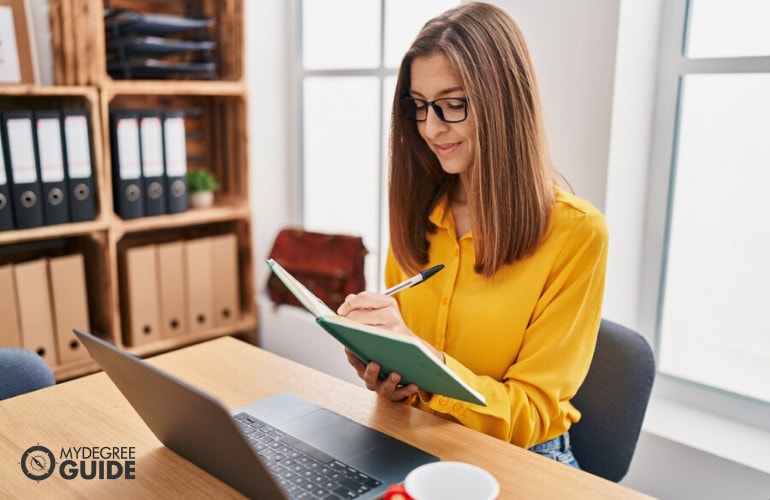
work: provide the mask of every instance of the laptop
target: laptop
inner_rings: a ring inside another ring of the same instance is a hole
[[[230,413],[218,400],[107,342],[86,332],[74,328],[77,336],[155,435],[164,445],[248,497],[268,500],[279,499],[371,499],[381,497],[389,485],[401,482],[411,470],[426,463],[438,461],[437,457],[354,421],[292,393],[283,393],[261,400]]]

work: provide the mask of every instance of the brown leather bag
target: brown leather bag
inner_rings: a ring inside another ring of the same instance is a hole
[[[285,228],[280,231],[276,238],[269,256],[281,265],[332,309],[336,311],[348,294],[357,293],[365,289],[364,262],[367,251],[360,236],[311,232],[296,228]],[[302,306],[276,276],[271,274],[267,283],[269,295],[275,305],[286,304],[297,306]]]

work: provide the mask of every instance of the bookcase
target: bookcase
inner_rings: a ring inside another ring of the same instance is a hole
[[[250,212],[247,128],[247,92],[243,77],[243,0],[49,0],[55,86],[0,85],[0,110],[32,110],[71,108],[86,110],[90,119],[96,210],[95,219],[84,222],[50,225],[28,229],[0,231],[0,265],[21,263],[36,258],[81,253],[84,259],[90,326],[93,333],[140,356],[146,356],[224,335],[235,335],[255,343],[258,318],[253,279],[252,216]],[[231,323],[148,342],[134,344],[125,330],[126,307],[123,264],[125,252],[134,247],[232,234],[236,242],[238,307]],[[189,209],[181,213],[126,219],[116,214],[113,193],[112,151],[110,145],[110,112],[126,109],[165,109],[184,110],[187,169],[206,168],[214,173],[220,185],[212,208]],[[143,12],[184,16],[204,16],[216,21],[201,33],[216,44],[207,56],[216,64],[216,78],[199,79],[184,77],[173,79],[118,79],[108,74],[104,9],[129,9]],[[52,367],[58,381],[95,371],[99,368],[88,357],[74,362],[56,363]]]

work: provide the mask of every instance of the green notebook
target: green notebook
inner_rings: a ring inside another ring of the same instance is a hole
[[[438,361],[419,339],[406,335],[391,332],[384,329],[356,322],[338,315],[273,259],[266,261],[272,271],[316,319],[317,323],[364,362],[375,361],[381,366],[383,377],[394,371],[401,375],[403,384],[415,383],[421,390],[481,405],[486,406],[484,397],[468,385],[442,363]]]

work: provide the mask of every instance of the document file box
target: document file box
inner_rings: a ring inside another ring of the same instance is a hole
[[[44,225],[44,215],[41,198],[41,188],[38,174],[33,125],[33,113],[29,111],[8,111],[3,114],[3,130],[8,150],[6,157],[12,197],[16,228],[21,229],[37,227]]]
[[[238,320],[240,311],[239,302],[238,273],[238,257],[237,238],[235,234],[225,234],[211,237],[213,258],[214,326],[230,325]]]
[[[71,220],[75,222],[86,221],[95,219],[96,213],[96,194],[94,190],[94,183],[91,136],[88,116],[85,110],[72,110],[64,109],[63,115],[65,155],[66,159],[65,164],[68,179]]]
[[[56,344],[60,364],[84,359],[89,357],[88,352],[74,334],[72,328],[78,328],[90,332],[89,314],[84,260],[82,254],[72,254],[49,259],[49,277],[52,297]]]
[[[50,225],[66,223],[70,221],[69,212],[68,191],[66,179],[62,138],[61,111],[57,110],[45,110],[43,111],[36,111],[34,116],[36,136],[36,146],[40,168],[40,172],[45,222]]]
[[[57,364],[58,358],[56,350],[54,327],[49,288],[47,259],[38,259],[13,265],[17,295],[22,342],[22,346],[37,353],[51,366]]]
[[[12,265],[0,266],[0,319],[0,347],[22,347],[17,298],[14,275],[14,271]]]
[[[141,160],[140,145],[139,122],[137,113],[129,112],[113,112],[111,116],[112,130],[111,136],[115,211],[122,219],[132,219],[144,216],[144,207],[143,192],[141,184]]]
[[[2,139],[3,134],[1,132],[2,127],[0,127],[0,231],[6,230],[10,230],[15,228],[12,205],[11,192],[9,184],[8,175],[6,168],[6,152],[7,148]],[[0,114],[0,121],[2,120]]]
[[[140,345],[161,339],[160,316],[160,305],[158,285],[157,254],[155,245],[146,245],[125,250],[125,262],[124,287],[128,324],[126,325],[128,337],[127,341],[128,345]]]
[[[213,276],[212,243],[210,237],[204,237],[186,241],[185,248],[185,264],[187,283],[188,332],[196,332],[208,329],[213,326]]]
[[[163,122],[161,114],[149,114],[143,113],[140,118],[140,131],[141,163],[144,192],[144,207],[146,216],[160,215],[166,213],[166,190],[164,174]]]
[[[163,129],[164,143],[165,172],[168,197],[168,213],[178,213],[186,211],[188,194],[185,175],[187,171],[186,138],[184,115],[182,111],[167,111],[164,116],[164,125]]]
[[[184,241],[174,241],[157,245],[158,259],[158,269],[161,311],[161,336],[165,338],[175,336],[187,332],[187,317],[185,303],[185,295],[187,287],[185,274]]]

